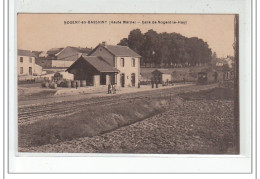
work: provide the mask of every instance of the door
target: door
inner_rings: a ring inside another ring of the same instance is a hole
[[[132,73],[131,76],[131,81],[133,88],[135,85],[135,73]]]
[[[100,77],[100,84],[102,85],[106,85],[106,74],[101,74]]]
[[[32,75],[32,67],[29,67],[29,75]]]
[[[116,75],[115,74],[111,74],[110,77],[111,82],[110,80],[111,84],[115,84],[116,83],[115,78]]]
[[[121,87],[124,87],[125,85],[125,74],[123,72],[120,76],[120,79]]]

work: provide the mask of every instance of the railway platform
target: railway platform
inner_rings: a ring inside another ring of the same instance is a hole
[[[29,105],[33,105],[51,103],[65,101],[63,102],[70,101],[76,101],[82,99],[86,99],[98,97],[114,96],[124,94],[129,94],[133,93],[153,91],[173,88],[191,86],[195,84],[191,83],[188,83],[186,84],[178,84],[171,86],[160,86],[157,88],[153,88],[149,85],[143,85],[139,88],[134,87],[116,88],[116,93],[114,94],[108,94],[107,91],[107,86],[89,87],[71,88],[58,88],[54,95],[43,98],[34,99],[18,100],[19,106]]]

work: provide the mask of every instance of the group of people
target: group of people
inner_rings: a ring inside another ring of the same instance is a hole
[[[108,84],[108,94],[116,94],[116,88],[115,84]]]

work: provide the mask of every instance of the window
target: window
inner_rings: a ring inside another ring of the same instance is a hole
[[[115,59],[113,59],[113,66],[115,67],[116,66],[115,61]]]
[[[30,63],[32,63],[32,57],[30,57],[29,60]]]
[[[22,64],[23,60],[23,57],[20,57],[20,61]]]
[[[120,61],[121,67],[124,67],[124,58],[121,58]]]
[[[132,58],[131,63],[132,61],[131,65],[132,63],[132,67],[135,67],[135,58]]]
[[[23,67],[20,67],[20,74],[23,74]]]
[[[135,77],[135,73],[132,73],[131,76],[131,80],[132,86],[135,86],[136,78]]]

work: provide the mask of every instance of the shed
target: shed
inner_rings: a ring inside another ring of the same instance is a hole
[[[169,69],[157,69],[153,71],[152,74],[154,80],[159,80],[157,81],[161,84],[164,83],[168,81],[172,81],[172,77],[171,72]]]
[[[77,60],[66,70],[70,73],[74,74],[74,79],[77,80],[86,80],[87,85],[96,85],[94,86],[101,85],[106,85],[111,83],[115,83],[116,76],[119,71],[119,70],[112,66],[105,60],[101,57],[95,56],[82,56]]]

